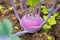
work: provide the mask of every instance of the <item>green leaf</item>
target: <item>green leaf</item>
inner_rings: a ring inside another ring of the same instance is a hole
[[[32,11],[34,9],[34,5],[35,7],[38,3],[38,0],[27,0],[27,4],[30,5],[29,10],[30,11]]]
[[[10,35],[13,31],[12,23],[7,19],[4,19],[2,23],[3,27],[3,30],[6,35]]]
[[[27,0],[27,4],[31,6],[32,6],[32,0]]]
[[[14,3],[18,2],[16,1],[18,0],[14,0]]]
[[[56,24],[56,21],[54,16],[51,16],[48,21],[49,25],[51,25],[51,26]]]
[[[59,4],[56,6],[60,6],[60,2]]]
[[[45,14],[43,17],[44,21],[47,17]]]
[[[0,36],[5,35],[2,23],[0,21]]]
[[[56,18],[59,19],[60,19],[60,15]]]
[[[0,40],[20,40],[22,39],[17,36],[8,35],[6,36],[0,36]]]
[[[55,16],[57,15],[53,16],[55,15],[51,16],[48,20],[47,23],[52,26],[53,25],[57,24],[56,23]],[[45,20],[47,16],[45,14],[43,17],[44,21]]]
[[[45,6],[41,6],[42,10],[42,11],[44,14],[48,14],[48,11],[46,7]]]
[[[4,8],[1,4],[0,6],[0,10],[1,12]]]
[[[47,36],[48,38],[48,40],[52,40],[53,39],[52,36]]]
[[[27,0],[27,4],[31,6],[35,6],[38,2],[38,0]]]
[[[11,35],[10,40],[22,40],[18,37],[16,36],[12,36]]]
[[[12,25],[12,24],[8,19],[4,19],[3,22],[0,22],[0,36],[9,35],[11,34],[13,30]]]
[[[41,6],[41,8],[45,8],[45,6]]]
[[[57,17],[59,14],[59,12],[55,12],[53,16]]]
[[[48,31],[50,28],[51,30],[51,26],[47,24],[46,23],[43,27],[43,30]]]

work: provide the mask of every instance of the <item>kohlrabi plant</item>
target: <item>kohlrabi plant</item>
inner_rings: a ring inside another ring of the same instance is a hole
[[[19,22],[21,26],[24,30],[25,31],[20,32],[16,32],[18,33],[14,34],[19,36],[24,34],[25,33],[35,33],[35,32],[40,30],[46,22],[49,22],[50,24],[51,25],[50,21],[47,20],[50,18],[51,14],[52,15],[57,11],[60,9],[60,6],[56,6],[57,2],[59,2],[59,0],[56,0],[56,1],[49,12],[47,13],[49,13],[46,18],[47,19],[43,19],[40,15],[41,7],[40,8],[41,2],[40,0],[37,1],[39,2],[35,5],[34,4],[34,8],[32,12],[29,12],[28,8],[27,10],[27,0],[20,0],[20,4],[22,12],[24,10],[25,11],[25,15],[21,18],[19,16],[17,12],[16,7],[14,3],[14,0],[12,0],[12,4],[14,11],[15,14],[17,19],[18,19]],[[34,0],[36,3],[37,0]],[[48,24],[49,28],[51,27],[49,26]],[[53,20],[56,18],[52,17],[55,18]],[[33,1],[33,0],[32,0],[32,1]]]
[[[1,22],[0,23],[0,40],[21,40],[17,35],[16,37],[13,33],[12,35],[13,30],[13,26],[11,22],[7,19],[6,18]]]

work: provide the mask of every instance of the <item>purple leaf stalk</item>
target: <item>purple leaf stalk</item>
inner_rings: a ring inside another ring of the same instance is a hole
[[[37,12],[38,6],[40,6],[40,3],[38,3],[35,7],[33,12],[34,14],[34,16],[29,14],[27,9],[26,0],[20,0],[20,4],[22,5],[20,5],[22,10],[25,10],[25,14],[27,14],[23,16],[22,19],[20,18],[16,10],[16,7],[14,3],[14,0],[12,0],[12,5],[16,16],[22,28],[24,28],[24,31],[15,33],[14,35],[19,36],[24,34],[25,33],[33,33],[40,30],[42,27],[47,21],[49,17],[53,14],[55,13],[53,12],[56,12],[59,8],[60,10],[60,5],[59,7],[57,6],[56,5],[58,1],[59,0],[56,0],[56,1],[53,6],[52,9],[47,16],[48,17],[44,20],[42,19],[40,15],[40,11],[41,11],[39,7],[39,10]],[[23,3],[21,2],[24,1]],[[32,0],[32,1],[33,1],[34,0]]]

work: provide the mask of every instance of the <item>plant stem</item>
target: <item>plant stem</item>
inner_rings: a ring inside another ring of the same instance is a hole
[[[34,8],[34,12],[33,10],[35,16],[36,13],[37,14],[41,15],[40,14],[41,10],[41,2],[39,0],[39,2]],[[38,9],[38,7],[39,7],[39,8]],[[38,11],[37,12],[37,10],[38,10]]]
[[[39,2],[34,8],[34,12],[33,10],[35,16],[35,14],[39,14],[37,12],[38,7],[37,9],[38,5],[39,7]]]
[[[21,6],[20,4],[22,10],[25,11],[26,17],[28,16],[28,12],[26,2],[27,0],[20,0],[20,2]],[[23,3],[21,2],[23,1]]]
[[[28,16],[28,12],[26,2],[28,0],[24,0],[24,4],[25,10],[26,18]]]
[[[39,8],[38,13],[40,16],[41,9],[41,5],[42,5],[40,0],[38,0],[39,2]]]
[[[22,32],[18,32],[12,35],[16,36],[20,36],[26,33],[28,33],[28,31],[20,31]]]
[[[58,6],[56,6],[59,1],[60,0],[56,0],[52,7],[51,13],[56,7]]]
[[[17,18],[19,21],[20,23],[20,18],[16,10],[16,7],[14,3],[14,0],[12,0],[12,3],[13,9]]]
[[[21,9],[24,10],[22,0],[19,0],[20,2]]]

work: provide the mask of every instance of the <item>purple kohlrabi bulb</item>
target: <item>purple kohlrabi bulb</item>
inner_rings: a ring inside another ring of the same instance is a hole
[[[28,17],[26,17],[26,15],[22,17],[21,22],[20,20],[20,24],[24,29],[25,30],[26,30],[32,33],[37,31],[41,28],[38,27],[42,24],[43,20],[38,14],[36,15],[34,16],[36,17],[28,15]]]

